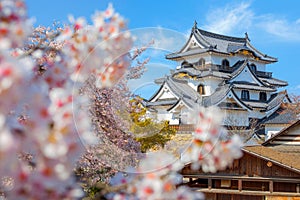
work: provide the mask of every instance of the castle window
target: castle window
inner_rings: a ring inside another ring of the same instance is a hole
[[[205,95],[205,86],[202,84],[200,84],[197,89],[198,93],[201,95]]]
[[[187,68],[192,67],[192,64],[187,62],[188,61],[183,61],[181,64],[182,69],[183,68]]]
[[[205,59],[201,58],[200,60],[199,58],[199,61],[195,63],[195,66],[202,68],[204,68],[205,64]]]
[[[222,62],[222,67],[229,68],[230,66],[230,64],[228,60],[227,59],[223,59]]]
[[[256,65],[255,64],[251,64],[250,67],[251,71],[255,73],[257,70]]]
[[[259,100],[262,101],[266,101],[267,99],[267,97],[266,92],[260,92],[259,95]]]
[[[242,90],[241,95],[241,99],[245,100],[249,100],[250,98],[249,91],[247,90]]]

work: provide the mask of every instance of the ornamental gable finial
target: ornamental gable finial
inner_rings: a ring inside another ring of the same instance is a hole
[[[245,32],[245,39],[249,41],[250,43],[250,40],[247,32]]]
[[[194,30],[197,29],[197,21],[195,19],[193,28]]]

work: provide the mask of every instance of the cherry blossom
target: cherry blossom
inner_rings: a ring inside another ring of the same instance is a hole
[[[243,144],[238,136],[234,136],[231,140],[227,140],[227,133],[225,129],[220,125],[223,119],[223,114],[218,108],[214,107],[207,108],[198,108],[197,111],[193,114],[196,126],[195,125],[195,130],[192,141],[190,145],[183,154],[182,157],[183,162],[187,163],[190,162],[192,163],[192,168],[196,170],[202,167],[203,172],[210,172],[214,173],[218,170],[224,169],[233,162],[233,160],[238,158],[242,156],[241,148]]]
[[[101,76],[101,87],[114,84],[129,65],[130,61],[126,52],[130,49],[131,39],[130,34],[126,33],[118,35],[117,33],[122,30],[123,25],[118,15],[110,11],[111,15],[105,15],[104,29],[100,31],[99,26],[87,25],[84,18],[76,19],[71,26],[63,28],[57,32],[52,32],[40,27],[33,32],[26,15],[25,2],[14,0],[16,1],[1,1],[0,12],[1,17],[0,26],[2,30],[0,34],[1,45],[0,60],[0,95],[1,99],[0,114],[1,118],[0,129],[1,146],[0,151],[0,177],[10,177],[11,188],[4,187],[5,197],[12,199],[72,199],[80,197],[83,193],[73,174],[74,166],[77,160],[84,152],[83,144],[89,144],[95,139],[92,135],[88,113],[84,105],[87,103],[88,99],[82,95],[79,90],[86,78],[93,73]],[[18,154],[29,153],[32,157],[30,161],[20,160]],[[32,33],[31,39],[24,49],[18,49],[12,50],[11,48],[19,47],[26,43],[27,36]],[[108,40],[112,30],[116,34],[115,38]],[[101,41],[103,45],[95,48]],[[60,33],[66,39],[59,38]],[[109,58],[103,62],[103,57]],[[4,186],[0,185],[0,191]]]
[[[93,24],[88,24],[86,19],[81,17],[76,19],[70,16],[70,25],[51,30],[38,26],[34,31],[30,21],[26,15],[26,6],[22,0],[1,0],[0,5],[0,182],[0,191],[9,199],[77,199],[83,196],[83,192],[74,175],[74,167],[81,155],[96,162],[111,160],[109,167],[115,169],[110,175],[116,172],[121,163],[138,163],[131,155],[138,155],[139,145],[125,132],[119,127],[127,127],[117,117],[112,120],[113,111],[104,109],[113,106],[103,97],[99,103],[98,115],[106,117],[107,121],[90,117],[88,107],[90,98],[84,95],[83,88],[89,77],[95,77],[95,87],[105,96],[111,95],[110,87],[116,84],[130,66],[132,59],[130,52],[134,40],[128,31],[123,31],[126,27],[124,19],[109,5],[107,10],[103,12],[96,12],[92,18]],[[206,109],[202,108],[195,113],[196,122],[194,137],[190,146],[181,158],[175,158],[167,153],[151,154],[146,155],[135,169],[127,170],[127,174],[119,172],[111,181],[111,185],[107,191],[100,189],[101,195],[113,199],[198,199],[204,197],[199,193],[193,192],[187,187],[177,187],[182,177],[177,173],[187,162],[191,162],[193,167],[197,169],[202,166],[203,171],[214,172],[219,169],[223,169],[241,155],[241,143],[237,136],[226,142],[225,137],[226,133],[220,126],[221,118],[215,108]],[[100,131],[96,135],[91,124],[91,120],[101,120],[101,128],[108,130],[117,129],[116,133],[110,130],[106,137]],[[105,150],[100,150],[94,147],[102,139]],[[100,157],[90,157],[90,152],[97,149]],[[112,157],[120,157],[126,162],[120,163]],[[116,146],[112,141],[124,141]],[[138,72],[133,75],[138,77]]]
[[[26,7],[24,2],[20,0],[2,0],[0,3],[0,45],[0,49],[8,49],[22,46],[24,41],[32,31],[31,20],[27,19]]]
[[[121,173],[116,174],[112,179],[111,184],[118,186],[119,185],[128,185],[125,190],[121,190],[121,193],[108,195],[109,198],[114,199],[145,199],[149,200],[162,199],[203,199],[203,194],[197,192],[193,192],[190,188],[182,186],[178,187],[175,186],[181,182],[181,176],[176,172],[183,167],[180,161],[175,158],[170,154],[163,152],[158,153],[160,154],[150,154],[145,157],[141,162],[138,168],[130,173],[126,173],[125,175]]]

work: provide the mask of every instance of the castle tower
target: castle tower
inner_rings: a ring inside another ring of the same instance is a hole
[[[187,114],[197,106],[218,106],[226,113],[225,126],[233,126],[248,129],[253,120],[260,121],[267,118],[279,109],[281,104],[289,100],[285,91],[278,93],[278,89],[289,84],[286,82],[272,77],[272,72],[266,72],[266,66],[278,61],[277,59],[259,51],[251,44],[247,33],[242,38],[222,35],[206,31],[198,28],[196,21],[188,39],[181,49],[177,52],[166,55],[166,59],[177,62],[177,68],[167,75],[154,81],[161,86],[156,93],[146,102],[146,105],[152,113],[155,113],[159,120],[169,120],[170,124],[190,124]]]

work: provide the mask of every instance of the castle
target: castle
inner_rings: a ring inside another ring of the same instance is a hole
[[[281,108],[281,104],[290,102],[286,92],[277,90],[288,85],[286,81],[280,80],[273,77],[271,72],[266,71],[266,65],[277,62],[277,59],[266,54],[258,50],[251,44],[247,32],[244,37],[234,37],[222,35],[206,31],[198,28],[196,21],[188,39],[181,49],[177,52],[166,55],[166,59],[177,62],[177,67],[164,77],[154,80],[160,87],[158,90],[145,104],[151,114],[155,114],[159,120],[168,120],[171,125],[180,125],[189,124],[188,113],[197,106],[219,106],[226,114],[223,126],[249,129],[254,121],[259,123],[264,126],[263,134],[269,135],[279,131],[290,123],[290,118],[285,114],[279,114],[278,112]]]

